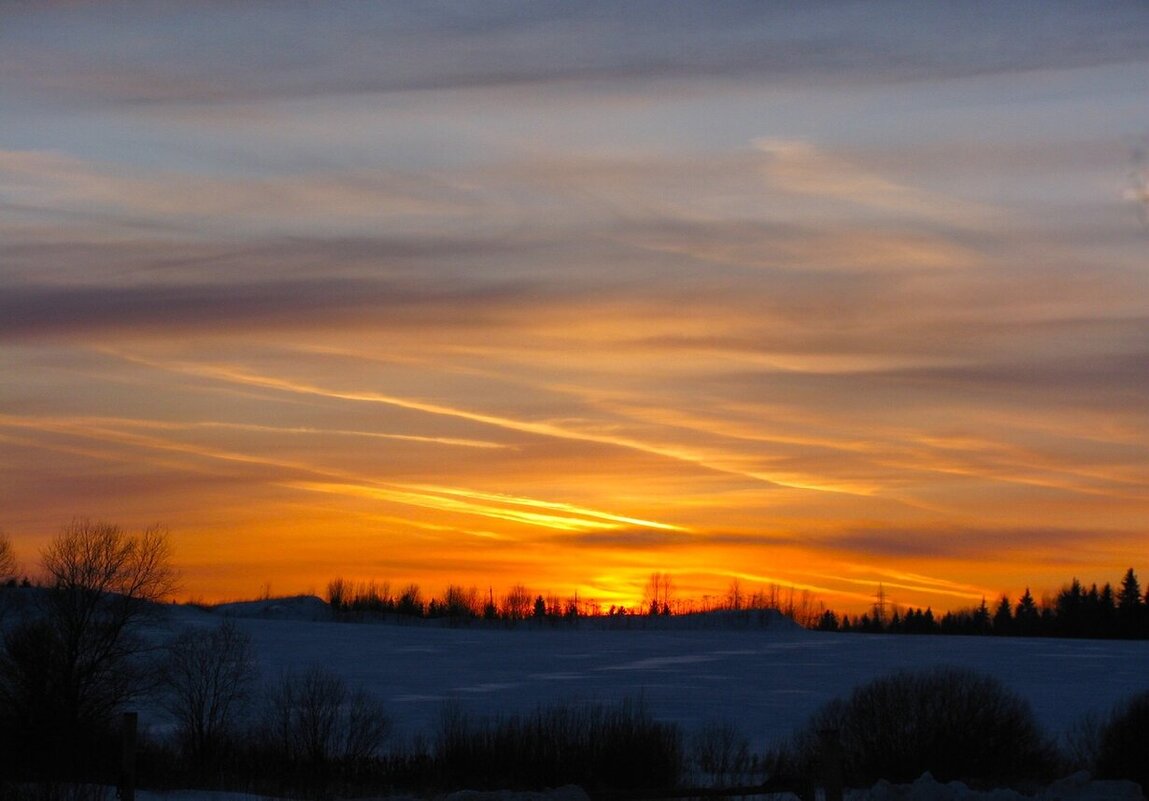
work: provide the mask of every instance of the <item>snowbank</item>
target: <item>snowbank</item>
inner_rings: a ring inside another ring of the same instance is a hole
[[[320,598],[310,595],[284,597],[219,604],[210,608],[212,612],[221,616],[247,618],[308,621],[329,621],[332,617],[329,605]]]

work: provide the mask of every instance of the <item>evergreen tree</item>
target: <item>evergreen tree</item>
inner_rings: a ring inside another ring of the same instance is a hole
[[[981,601],[980,605],[974,613],[972,622],[973,626],[973,633],[978,634],[988,634],[991,630],[991,617],[984,596]]]
[[[1090,636],[1112,637],[1118,635],[1118,622],[1115,595],[1110,583],[1106,581],[1098,597],[1098,603],[1094,620],[1091,627]]]
[[[1007,595],[1002,594],[993,617],[993,634],[1000,636],[1013,635],[1013,618],[1011,612],[1011,602]]]
[[[1126,572],[1121,583],[1121,588],[1118,594],[1118,607],[1124,614],[1139,608],[1143,605],[1139,581],[1132,566]]]
[[[1073,577],[1071,584],[1059,591],[1055,604],[1055,615],[1058,633],[1064,636],[1074,637],[1081,636],[1084,632],[1084,618],[1087,595],[1078,579]]]
[[[1029,588],[1027,586],[1024,593],[1018,603],[1015,612],[1014,627],[1016,632],[1022,636],[1034,636],[1039,633],[1040,615]]]
[[[1126,637],[1145,636],[1145,608],[1138,579],[1131,566],[1123,577],[1117,597],[1117,614],[1120,634]]]

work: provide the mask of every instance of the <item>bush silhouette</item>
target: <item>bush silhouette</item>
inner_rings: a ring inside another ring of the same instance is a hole
[[[643,703],[626,700],[614,706],[570,704],[541,708],[532,713],[491,720],[473,720],[453,706],[444,711],[433,757],[437,777],[449,787],[538,789],[573,784],[595,789],[627,790],[663,788],[675,785],[682,774],[683,760],[681,739],[677,727],[653,720]]]
[[[1124,708],[1116,712],[1101,731],[1097,755],[1096,773],[1099,777],[1127,779],[1139,783],[1145,792],[1149,792],[1149,691],[1133,697]]]
[[[835,730],[840,740],[843,776],[847,786],[866,787],[881,779],[897,782],[913,781],[927,771],[940,781],[961,780],[975,786],[1017,785],[1050,778],[1056,764],[1055,752],[1036,724],[1028,704],[991,677],[961,668],[938,668],[921,671],[902,671],[855,688],[848,699],[832,701],[819,710],[777,758],[776,772],[782,781],[803,782],[818,768],[820,734]]]
[[[283,762],[299,766],[319,767],[334,762],[360,762],[375,757],[390,730],[390,723],[378,699],[361,689],[350,689],[339,676],[316,665],[304,671],[285,673],[271,688],[265,715],[263,740],[274,756]]]

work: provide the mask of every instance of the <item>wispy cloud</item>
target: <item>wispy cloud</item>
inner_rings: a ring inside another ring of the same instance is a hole
[[[136,433],[130,429],[161,431],[185,431],[194,426],[109,419],[74,418],[70,419],[0,415],[0,427],[33,432],[68,435],[79,439],[107,442],[151,453],[180,454],[210,461],[231,462],[273,469],[265,480],[294,489],[356,496],[450,512],[458,512],[564,531],[605,530],[634,526],[669,531],[684,531],[679,526],[615,514],[571,504],[467,489],[370,481],[344,470],[322,468],[308,463],[212,447],[204,444]],[[195,470],[194,463],[170,461],[161,457],[156,466]],[[102,450],[84,449],[83,453],[105,459],[123,458]],[[321,481],[282,478],[282,473],[337,479]],[[254,427],[267,432],[267,427]]]
[[[414,487],[376,486],[365,484],[348,484],[317,482],[290,482],[286,486],[312,491],[355,496],[451,512],[459,512],[561,531],[607,531],[626,525],[662,530],[681,531],[680,527],[658,522],[625,517],[571,505],[455,488],[418,486]],[[530,511],[521,507],[550,510],[546,512]]]
[[[622,434],[609,434],[543,421],[523,420],[373,392],[334,389],[248,372],[231,367],[199,364],[172,364],[156,365],[176,371],[244,385],[350,401],[388,405],[434,415],[457,418],[494,427],[552,438],[597,443],[638,451],[686,463],[709,470],[732,474],[770,485],[823,492],[867,495],[867,488],[855,485],[827,483],[781,472],[773,473],[767,468],[756,470],[740,465],[744,460],[735,455],[693,450],[685,447],[652,443]]]
[[[926,219],[971,229],[985,226],[999,210],[907,186],[852,164],[848,160],[822,151],[807,141],[760,138],[754,141],[754,146],[768,157],[762,169],[767,180],[774,186],[786,192],[848,202],[860,207],[877,210],[903,220]],[[902,241],[903,257],[914,255],[914,243]]]

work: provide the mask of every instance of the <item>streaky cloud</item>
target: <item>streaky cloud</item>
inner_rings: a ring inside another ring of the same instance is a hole
[[[335,390],[314,385],[247,372],[230,367],[195,364],[165,364],[124,356],[165,369],[242,385],[261,387],[285,392],[367,403],[377,403],[442,416],[453,417],[520,432],[554,438],[599,443],[648,453],[695,465],[710,470],[739,475],[772,485],[782,484],[764,475],[745,471],[678,448],[648,444],[631,438],[576,430],[548,422],[520,420],[373,392]],[[805,489],[819,489],[813,486],[801,486]]]
[[[385,320],[390,325],[426,326],[430,317],[457,325],[494,318],[499,307],[509,309],[530,289],[522,284],[484,287],[423,286],[367,279],[343,278],[311,278],[247,283],[194,284],[190,283],[137,286],[67,286],[18,284],[7,287],[0,297],[0,339],[79,337],[92,334],[134,336],[144,331],[171,333],[190,330],[215,332],[273,326],[297,327],[303,325],[345,328],[363,324],[365,320]]]
[[[498,87],[548,87],[667,80],[810,82],[908,81],[1112,63],[1145,58],[1144,40],[1137,35],[1148,23],[1143,5],[1132,2],[1109,4],[1104,14],[1059,6],[1057,27],[1034,23],[1050,13],[1042,3],[1019,3],[969,10],[902,2],[781,5],[737,2],[702,8],[691,2],[647,4],[520,2],[484,4],[482,15],[447,6],[411,11],[400,6],[331,2],[322,18],[293,3],[266,8],[275,36],[247,37],[246,2],[229,1],[190,9],[171,2],[132,3],[130,19],[121,6],[96,3],[74,6],[22,3],[8,13],[11,55],[0,63],[0,74],[43,92],[135,104],[214,104],[324,95],[471,90]],[[20,33],[43,26],[59,27],[59,42],[22,44]],[[116,58],[67,34],[77,24],[122,57]],[[707,45],[681,47],[684,36]],[[157,38],[169,47],[148,47]]]

